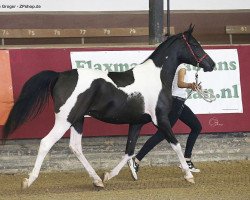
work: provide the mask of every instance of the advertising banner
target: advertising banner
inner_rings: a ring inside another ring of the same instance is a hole
[[[228,113],[243,113],[240,77],[240,69],[238,57],[238,53],[236,49],[216,49],[212,50],[206,50],[207,54],[216,62],[216,69],[212,72],[204,72],[200,68],[198,71],[199,81],[201,82],[202,88],[207,90],[216,96],[216,100],[211,103],[204,101],[195,91],[190,95],[186,103],[196,114]],[[74,52],[70,52],[72,68],[83,68],[96,70],[122,72],[128,70],[143,62],[152,52],[152,50],[142,50],[138,51],[96,51]],[[195,82],[195,74],[198,68],[187,64],[187,73],[189,82]],[[188,95],[191,92],[187,90]]]

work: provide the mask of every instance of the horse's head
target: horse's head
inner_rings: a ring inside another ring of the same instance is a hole
[[[192,34],[194,27],[195,26],[190,25],[189,29],[183,33],[181,35],[183,47],[181,48],[180,57],[183,62],[189,64],[203,68],[204,71],[212,71],[214,68],[215,64],[211,57],[207,55],[201,46],[193,36]]]

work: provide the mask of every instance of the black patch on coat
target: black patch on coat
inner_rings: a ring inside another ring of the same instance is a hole
[[[130,69],[130,70],[123,72],[110,72],[108,73],[108,77],[111,78],[114,83],[119,87],[127,87],[125,86],[133,84],[135,80],[134,78],[133,69]]]
[[[82,134],[83,132],[83,127],[84,117],[81,117],[83,118],[73,124],[72,123],[72,127],[76,130],[78,134]]]
[[[139,93],[135,93],[129,97],[126,93],[119,89],[111,83],[107,82],[103,79],[95,79],[92,83],[89,89],[78,95],[77,101],[76,103],[70,112],[67,119],[70,123],[74,123],[80,119],[85,115],[89,115],[95,118],[105,122],[116,124],[134,124],[142,122],[147,123],[150,119],[150,117],[144,113],[144,100],[143,96]]]
[[[68,98],[70,97],[74,90],[77,84],[78,78],[78,74],[76,69],[72,70],[60,73],[58,80],[55,85],[54,89],[53,90],[53,97],[54,101],[55,113],[58,113],[61,106],[64,105]]]

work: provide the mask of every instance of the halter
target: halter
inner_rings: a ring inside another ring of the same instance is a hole
[[[203,60],[205,58],[208,56],[206,53],[200,58],[197,57],[194,52],[192,48],[191,47],[191,46],[187,40],[186,36],[183,34],[182,33],[182,37],[186,43],[188,47],[188,48],[195,59],[197,63],[197,70],[195,76],[195,80],[197,85],[199,86],[201,85],[201,81],[199,84],[198,77],[198,71],[199,65]],[[204,90],[200,88],[197,88],[196,92],[201,95],[202,98],[206,101],[211,103],[212,102],[216,100],[216,96],[208,91],[209,90],[204,89]],[[191,91],[188,95],[186,99],[186,101],[193,92],[192,89]]]
[[[197,63],[197,66],[199,66],[199,62],[200,64],[203,60],[203,59],[207,57],[207,54],[206,53],[200,58],[197,57],[194,52],[192,48],[191,47],[191,46],[187,40],[186,36],[183,34],[182,33],[182,37],[186,43],[191,53],[195,59]]]

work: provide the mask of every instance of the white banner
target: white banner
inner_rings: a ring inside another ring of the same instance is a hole
[[[199,70],[199,81],[201,81],[203,89],[207,89],[216,95],[216,101],[209,103],[200,98],[198,94],[194,92],[185,103],[197,114],[224,113],[243,113],[240,79],[240,73],[238,57],[238,53],[236,49],[220,49],[218,50],[206,50],[206,51],[216,63],[216,69],[212,72],[203,72],[203,70]],[[87,68],[95,70],[112,71],[122,72],[132,68],[144,61],[153,52],[148,50],[142,51],[97,51],[71,52],[71,56],[72,68]],[[189,82],[195,82],[196,67],[187,65],[187,72]]]
[[[86,12],[95,11],[149,11],[149,0],[31,0],[0,0],[0,12],[41,12],[72,11],[88,11]],[[171,10],[229,10],[250,9],[250,0],[198,0],[175,0],[170,2],[170,6]],[[167,9],[166,1],[164,0],[164,9]]]

